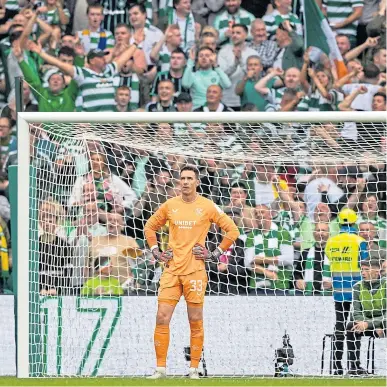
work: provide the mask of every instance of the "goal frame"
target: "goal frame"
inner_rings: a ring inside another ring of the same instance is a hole
[[[30,281],[32,275],[37,278],[38,272],[30,274],[30,264],[34,264],[37,271],[38,257],[37,250],[31,249],[31,244],[36,243],[37,233],[37,204],[33,194],[35,189],[31,175],[34,169],[30,167],[30,147],[29,142],[30,124],[49,123],[118,123],[132,124],[143,123],[195,123],[199,122],[218,123],[234,122],[239,123],[277,123],[298,122],[302,123],[319,122],[333,123],[346,122],[373,123],[387,122],[387,112],[350,112],[289,112],[285,113],[269,112],[239,112],[215,113],[205,112],[200,114],[195,112],[183,113],[178,112],[164,113],[135,112],[129,113],[18,113],[17,121],[18,153],[17,180],[10,183],[17,186],[17,196],[11,200],[11,207],[17,206],[17,212],[12,209],[13,213],[17,213],[16,222],[17,235],[12,237],[18,252],[13,257],[15,262],[17,283],[17,303],[16,314],[17,376],[23,378],[39,376],[39,372],[31,370],[31,359],[37,356],[35,343],[30,341],[34,336],[30,331],[31,319],[35,319],[35,324],[39,325],[40,313],[38,309],[30,313],[30,300],[35,298],[39,303],[39,288]],[[29,228],[30,218],[34,227]],[[38,332],[41,327],[37,326]]]

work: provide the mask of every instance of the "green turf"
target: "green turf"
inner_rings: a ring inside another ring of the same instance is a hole
[[[185,378],[171,378],[153,381],[142,378],[63,378],[19,379],[12,377],[0,377],[0,386],[156,386],[254,386],[386,386],[386,379],[380,378],[303,378],[257,378],[253,379],[243,378],[207,378],[199,381],[189,380]]]

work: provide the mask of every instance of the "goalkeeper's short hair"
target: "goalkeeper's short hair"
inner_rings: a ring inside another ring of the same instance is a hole
[[[182,172],[187,171],[192,171],[194,172],[197,179],[199,179],[199,171],[196,166],[192,165],[186,165],[180,170],[180,174],[181,176]]]

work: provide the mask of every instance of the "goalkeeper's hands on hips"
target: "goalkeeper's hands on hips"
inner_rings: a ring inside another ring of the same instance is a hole
[[[196,243],[193,248],[192,252],[195,257],[195,259],[201,260],[208,261],[218,262],[219,258],[222,254],[222,251],[218,248],[211,252],[206,248],[200,244]]]
[[[168,263],[173,257],[173,253],[172,249],[167,249],[166,251],[162,252],[161,253],[158,247],[156,247],[152,250],[152,254],[154,258],[157,262],[162,262],[168,265]]]

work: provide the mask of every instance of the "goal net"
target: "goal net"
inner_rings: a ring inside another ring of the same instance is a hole
[[[330,375],[342,366],[344,372],[361,367],[376,375],[385,375],[386,333],[386,113],[348,113],[263,114],[259,113],[140,113],[99,115],[77,114],[19,114],[18,181],[18,375],[24,377],[49,376],[142,376],[150,374],[155,364],[153,341],[158,285],[164,267],[154,260],[144,239],[144,224],[162,203],[180,194],[179,170],[186,164],[195,165],[200,172],[198,193],[210,199],[237,224],[241,235],[216,263],[207,264],[208,283],[204,309],[205,341],[200,371],[207,375],[242,376]],[[189,329],[183,298],[176,309],[171,325],[171,341],[168,358],[168,374],[186,375],[189,365]],[[341,254],[347,264],[338,269],[337,258],[325,254],[327,240],[345,231],[362,237],[358,252],[353,244]],[[214,249],[222,238],[222,230],[212,225],[207,240],[207,248]],[[168,223],[157,234],[161,251],[168,248]],[[367,266],[359,263],[368,254]],[[16,163],[10,156],[8,166]]]

